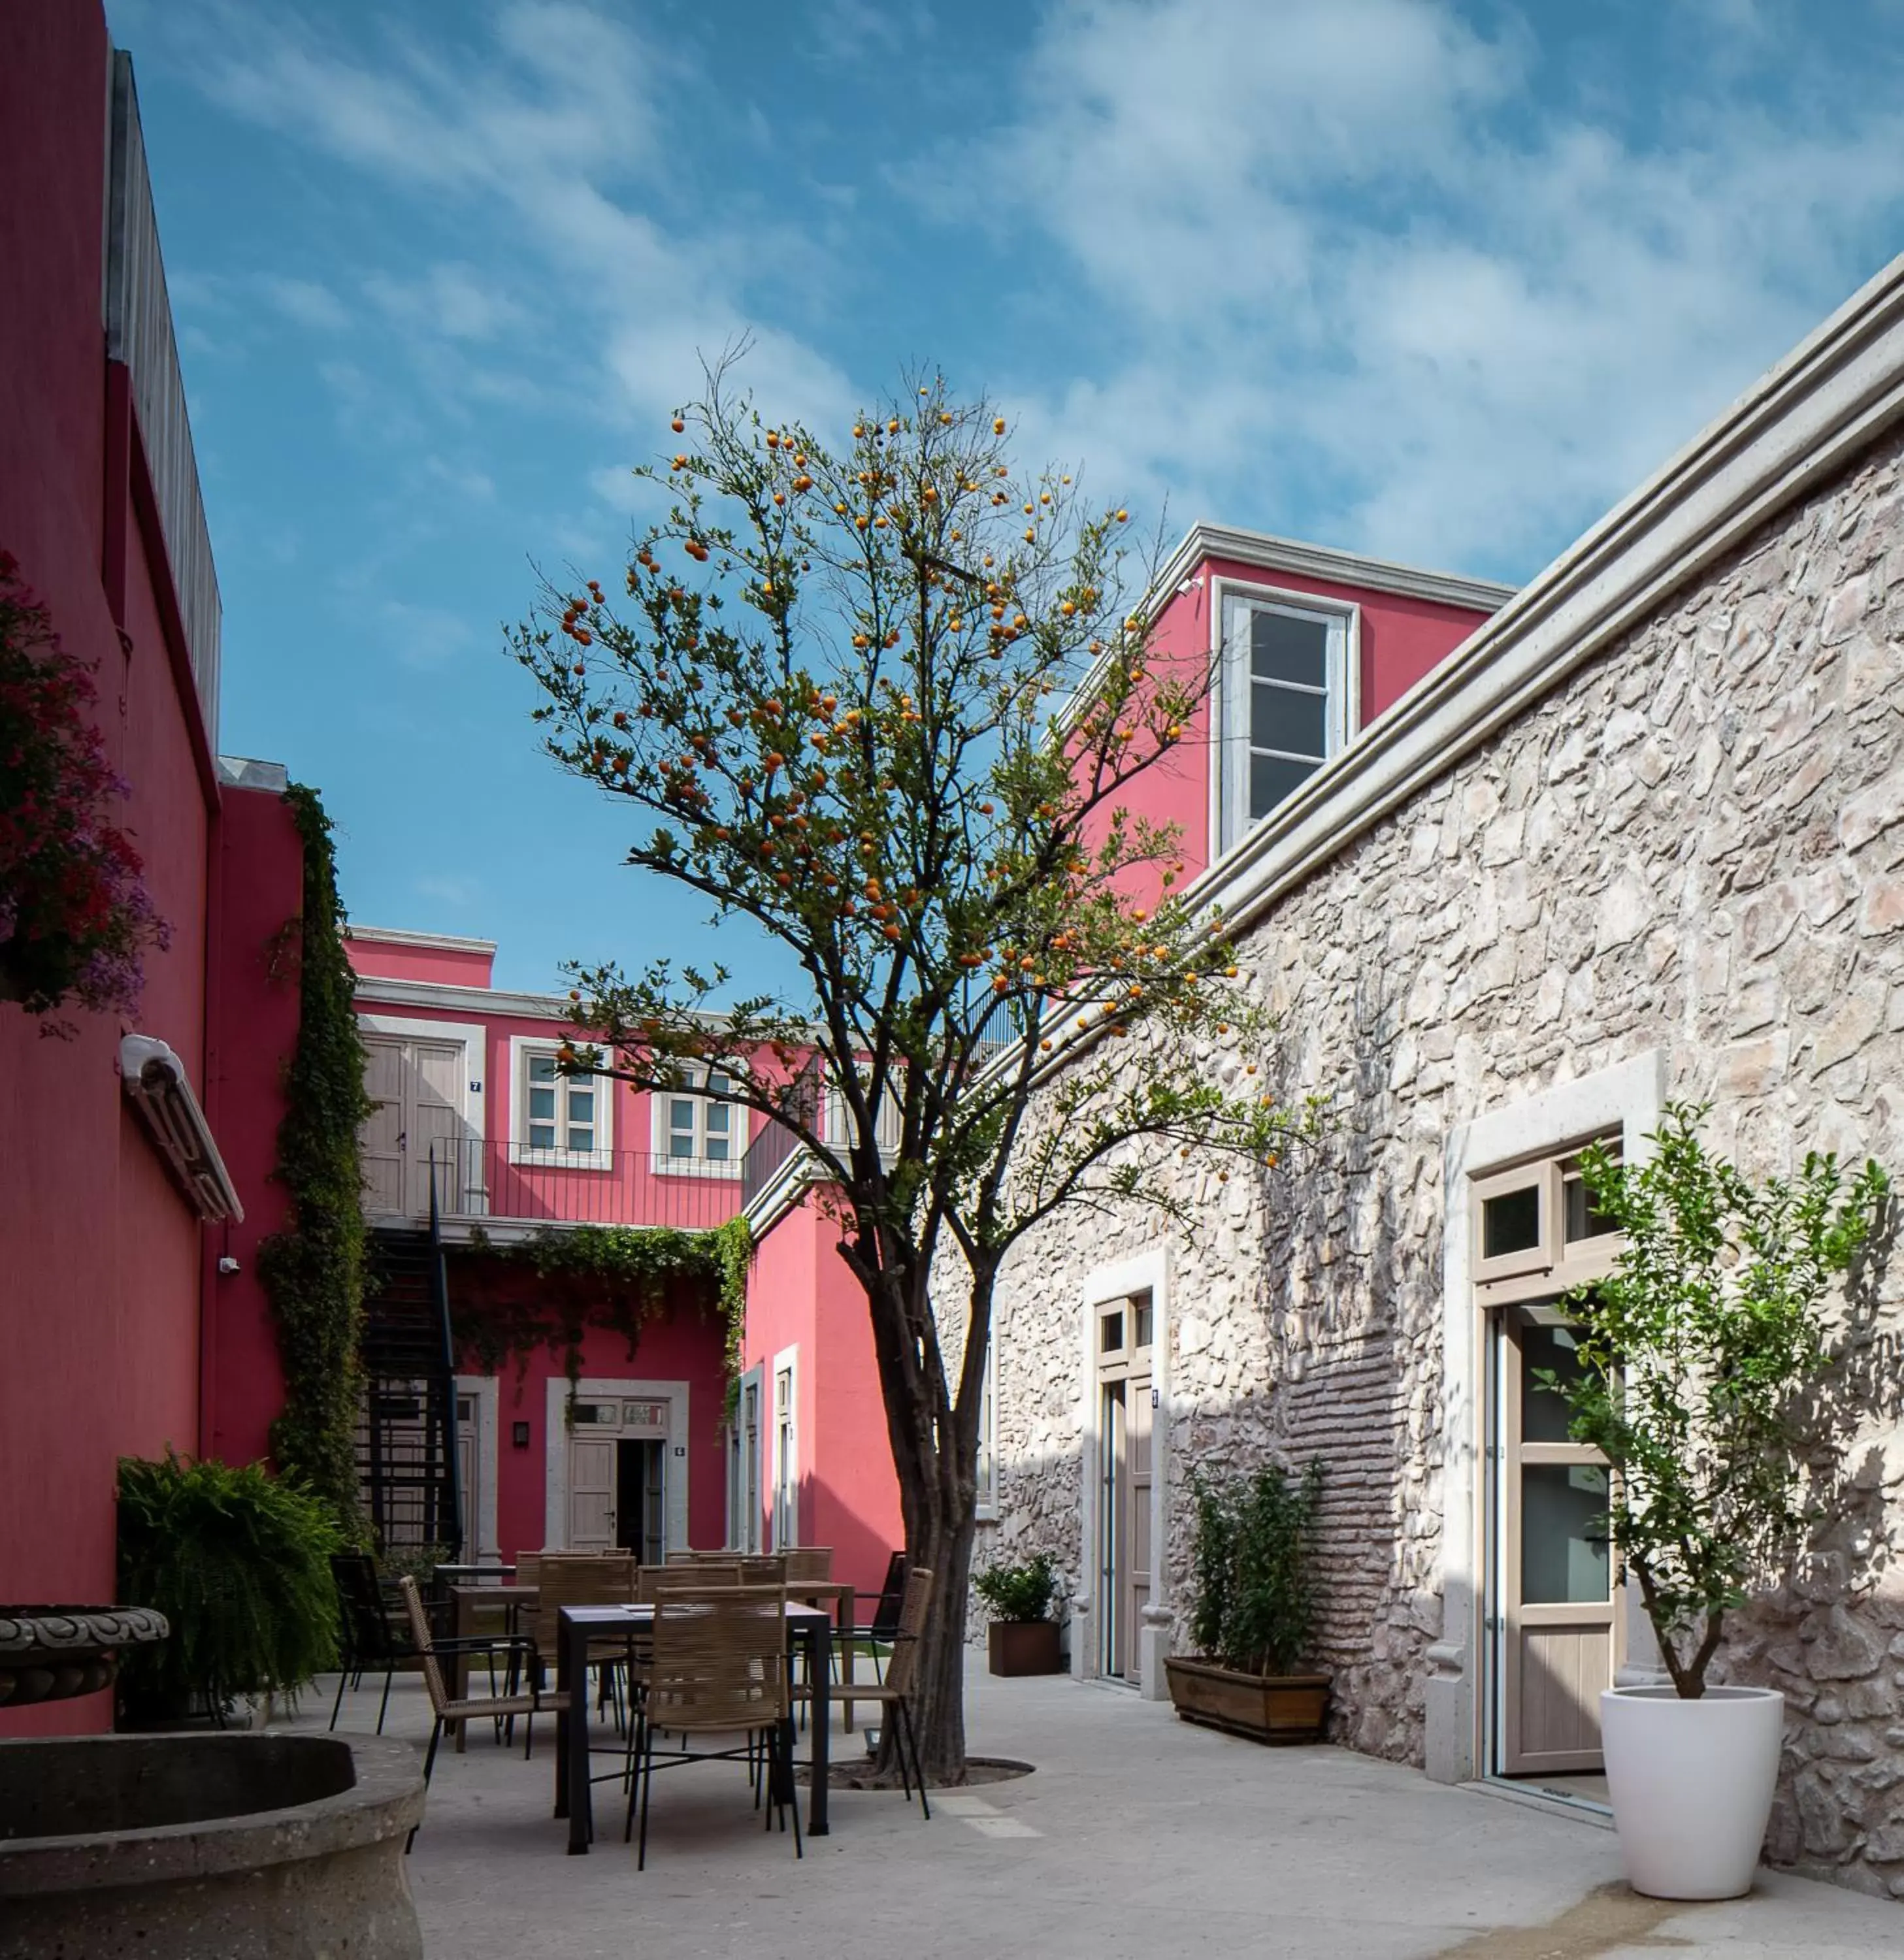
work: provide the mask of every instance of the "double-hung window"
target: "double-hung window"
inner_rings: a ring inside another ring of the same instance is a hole
[[[609,1079],[591,1075],[565,1077],[559,1070],[556,1046],[519,1041],[516,1045],[514,1146],[517,1157],[584,1163],[592,1167],[606,1167],[611,1147]]]
[[[746,1113],[739,1106],[719,1099],[732,1090],[731,1077],[715,1068],[689,1087],[657,1091],[657,1148],[662,1169],[679,1173],[738,1176],[746,1147]]]
[[[1229,849],[1346,744],[1351,730],[1352,663],[1355,609],[1302,597],[1228,595],[1223,605],[1221,698],[1220,828],[1222,848]]]

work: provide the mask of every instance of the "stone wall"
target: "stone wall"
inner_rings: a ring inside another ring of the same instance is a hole
[[[1332,1095],[1334,1130],[1319,1150],[1251,1179],[1183,1167],[1199,1227],[1173,1233],[1151,1219],[1060,1218],[1017,1250],[1002,1281],[995,1382],[1002,1540],[1079,1571],[1080,1299],[1088,1272],[1170,1241],[1169,1592],[1180,1614],[1189,1564],[1183,1468],[1322,1455],[1328,1464],[1323,1657],[1336,1672],[1339,1739],[1365,1752],[1421,1761],[1425,1647],[1442,1634],[1442,1192],[1450,1128],[1651,1048],[1666,1051],[1670,1095],[1714,1102],[1708,1134],[1756,1174],[1788,1169],[1812,1145],[1904,1167],[1904,489],[1890,439],[1836,483],[1788,510],[1743,549],[1372,829],[1240,936],[1240,963],[1282,1015],[1281,1089]],[[1904,1323],[1904,1259],[1885,1276],[1837,1524],[1808,1567],[1747,1618],[1722,1666],[1785,1690],[1795,1717],[1772,1841],[1775,1856],[1904,1896],[1904,1508],[1894,1341]]]

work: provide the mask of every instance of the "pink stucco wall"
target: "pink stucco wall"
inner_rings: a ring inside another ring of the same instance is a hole
[[[687,1456],[669,1462],[668,1475],[687,1478],[689,1541],[696,1548],[718,1547],[724,1540],[726,1499],[724,1413],[725,1397],[724,1337],[712,1289],[685,1282],[670,1289],[666,1312],[643,1328],[633,1356],[622,1336],[596,1328],[585,1335],[581,1349],[583,1376],[688,1384]],[[549,1435],[547,1384],[564,1376],[564,1356],[539,1349],[521,1367],[506,1360],[498,1373],[496,1451],[496,1536],[504,1558],[548,1543],[546,1503],[549,1449],[565,1446],[565,1434]],[[545,1294],[550,1284],[524,1269],[474,1255],[452,1255],[447,1273],[452,1322],[469,1325],[481,1302]],[[524,1421],[530,1425],[526,1446],[515,1446],[513,1425]],[[478,1362],[466,1351],[460,1372],[477,1373]]]
[[[116,1045],[134,1029],[168,1042],[202,1093],[205,1083],[211,853],[219,803],[194,695],[181,682],[169,567],[139,484],[138,431],[123,419],[127,393],[106,360],[101,320],[109,38],[97,0],[18,0],[8,9],[0,92],[0,252],[9,298],[0,308],[0,546],[14,552],[71,652],[94,664],[107,751],[131,788],[123,816],[145,858],[147,885],[172,931],[169,950],[147,955],[145,998],[135,1020],[75,1012],[76,1038],[50,1041],[18,1007],[0,1002],[0,1329],[11,1361],[0,1372],[0,1599],[107,1602],[114,1597],[116,1459],[201,1445],[202,1230],[119,1086]],[[0,1715],[0,1735],[82,1731],[107,1725],[109,1696]]]
[[[775,1360],[788,1348],[796,1350],[799,1542],[833,1548],[833,1573],[866,1592],[877,1592],[890,1554],[904,1543],[898,1495],[864,1293],[837,1252],[838,1229],[810,1199],[775,1223],[759,1246],[750,1281],[743,1368],[761,1367],[763,1409],[760,1477],[763,1517],[762,1543],[768,1544],[774,1481],[773,1379]]]
[[[1269,565],[1210,557],[1196,565],[1190,590],[1171,594],[1158,614],[1153,635],[1157,670],[1200,676],[1205,672],[1213,638],[1210,610],[1219,580],[1234,586],[1265,586],[1353,603],[1359,613],[1358,727],[1366,726],[1447,657],[1490,615],[1485,611],[1367,588]],[[1215,851],[1211,825],[1212,711],[1207,693],[1195,709],[1180,746],[1129,784],[1119,800],[1128,813],[1179,829],[1186,883],[1207,868]],[[1146,903],[1154,903],[1161,888],[1155,872],[1133,872],[1126,888]],[[1102,822],[1092,826],[1093,837],[1102,838]]]
[[[296,1045],[301,1014],[298,972],[284,933],[302,908],[302,846],[287,803],[273,793],[225,787],[214,845],[209,1030],[204,1093],[206,1110],[246,1214],[204,1231],[202,1453],[242,1464],[269,1456],[270,1425],[283,1404],[283,1376],[275,1321],[257,1274],[258,1246],[288,1222],[289,1195],[274,1177],[279,1128],[285,1112],[282,1072]],[[237,1273],[220,1274],[218,1261],[236,1258]]]
[[[365,938],[347,931],[347,953],[354,969],[360,974],[430,983],[486,988],[491,985],[494,955],[492,950],[445,947]]]

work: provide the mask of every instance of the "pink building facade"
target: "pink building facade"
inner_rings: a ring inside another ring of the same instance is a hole
[[[50,613],[65,649],[93,667],[106,753],[129,790],[119,815],[144,858],[145,883],[170,940],[148,953],[136,1014],[72,1012],[73,1038],[53,1040],[18,1004],[0,1001],[0,1322],[10,1359],[0,1378],[0,1600],[101,1604],[114,1599],[116,1459],[180,1452],[257,1456],[277,1397],[275,1359],[251,1254],[282,1217],[273,1167],[282,1068],[298,1023],[296,982],[273,973],[271,946],[301,905],[302,856],[275,767],[217,759],[221,613],[164,284],[129,62],[111,48],[102,9],[90,0],[27,0],[9,9],[0,103],[0,247],[9,298],[0,310],[0,542]],[[83,1731],[109,1726],[110,1695],[0,1712],[0,1736]],[[216,1149],[220,1175],[193,1181],[160,1141],[154,1098],[175,1138],[189,1131]]]
[[[493,988],[492,942],[353,926],[347,935],[374,1111],[362,1131],[366,1211],[375,1249],[395,1253],[428,1231],[434,1204],[454,1354],[458,1519],[466,1558],[509,1560],[519,1551],[623,1545],[651,1560],[672,1549],[721,1545],[728,1519],[726,1335],[715,1284],[693,1277],[670,1279],[658,1298],[626,1295],[617,1326],[612,1283],[531,1256],[536,1246],[592,1228],[651,1227],[710,1233],[739,1214],[747,1113],[705,1094],[653,1096],[607,1078],[565,1079],[555,1066],[559,1047],[573,1036],[567,998]],[[387,1542],[441,1540],[443,1527],[373,1504],[374,1522]],[[510,1329],[575,1329],[573,1368],[567,1336],[528,1343]],[[374,1345],[379,1295],[368,1303]]]

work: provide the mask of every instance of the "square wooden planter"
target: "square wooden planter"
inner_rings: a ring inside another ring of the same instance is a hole
[[[993,1620],[988,1628],[989,1671],[995,1675],[1009,1676],[1055,1674],[1062,1671],[1059,1643],[1060,1627],[1055,1620],[1011,1622]]]
[[[1269,1744],[1319,1743],[1324,1736],[1332,1677],[1321,1674],[1282,1676],[1243,1674],[1203,1660],[1172,1656],[1166,1659],[1166,1672],[1173,1702],[1180,1718]]]

